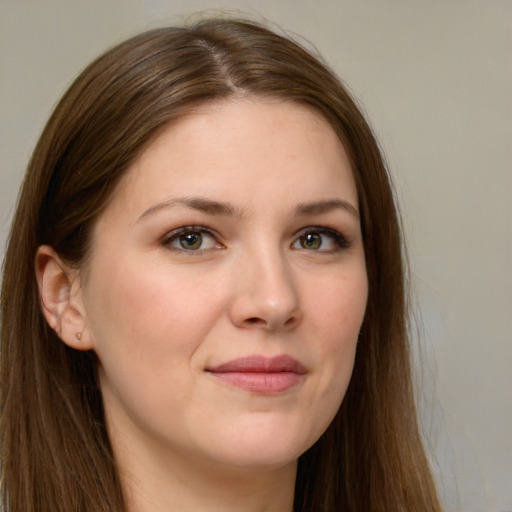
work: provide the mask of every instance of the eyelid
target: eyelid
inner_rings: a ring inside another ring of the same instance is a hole
[[[167,232],[161,239],[161,244],[170,250],[188,255],[201,254],[209,250],[224,248],[224,245],[219,240],[221,237],[217,232],[204,225],[190,225],[188,226],[184,226]],[[189,250],[172,245],[172,242],[181,235],[191,232],[198,232],[203,235],[205,234],[211,237],[215,240],[215,247],[204,249]]]
[[[220,240],[222,237],[214,230],[204,225],[189,225],[183,226],[167,232],[161,238],[161,244],[170,250],[189,255],[199,254],[216,249],[226,248]],[[333,249],[328,249],[320,247],[317,249],[307,249],[299,246],[295,249],[321,253],[333,253],[351,247],[353,241],[337,229],[327,226],[320,226],[314,225],[302,228],[295,234],[292,244],[292,249],[298,243],[301,237],[309,233],[315,233],[324,236],[330,237],[331,241],[337,246]],[[172,242],[180,236],[192,232],[198,232],[204,235],[210,236],[215,242],[215,246],[204,249],[186,249],[175,246]]]
[[[301,248],[300,249],[307,251],[325,253],[331,253],[350,248],[352,246],[352,242],[349,237],[346,236],[337,229],[326,226],[307,226],[296,233],[292,246],[296,244],[300,239],[300,237],[309,233],[317,233],[317,234],[330,236],[332,240],[337,246],[334,251],[332,250],[319,248],[318,250]]]

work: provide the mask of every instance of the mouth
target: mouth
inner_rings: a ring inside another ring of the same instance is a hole
[[[224,383],[256,394],[271,395],[282,393],[298,385],[304,378],[307,372],[304,366],[298,361],[290,356],[282,355],[271,358],[260,356],[251,356],[232,360],[213,367],[207,367],[206,371],[214,377]]]

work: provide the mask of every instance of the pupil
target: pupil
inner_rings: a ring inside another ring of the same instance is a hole
[[[188,233],[180,237],[180,243],[184,249],[198,249],[201,245],[202,241],[202,237],[200,233],[195,233],[191,232],[193,233]]]
[[[316,249],[320,248],[321,244],[321,236],[316,233],[311,233],[304,235],[301,237],[301,241],[303,248],[310,249]]]

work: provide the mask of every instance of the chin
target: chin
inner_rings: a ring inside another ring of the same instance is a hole
[[[316,441],[323,431],[306,434],[307,428],[301,429],[294,428],[284,425],[264,425],[260,423],[240,430],[238,434],[229,429],[229,433],[224,439],[213,442],[212,446],[216,447],[214,456],[219,462],[223,461],[226,465],[249,469],[275,469],[291,464],[295,464],[300,455],[309,449]]]

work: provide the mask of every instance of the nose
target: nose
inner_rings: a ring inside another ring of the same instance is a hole
[[[296,283],[292,270],[285,260],[284,256],[279,254],[277,250],[273,254],[255,255],[248,257],[242,258],[238,265],[237,271],[233,275],[233,296],[230,305],[230,314],[231,320],[236,326],[246,328],[259,328],[271,331],[282,329],[290,330],[300,324],[303,315]]]

